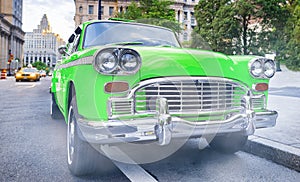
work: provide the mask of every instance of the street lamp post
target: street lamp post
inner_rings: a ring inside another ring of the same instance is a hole
[[[98,20],[101,20],[101,0],[98,0]]]
[[[11,70],[10,72],[11,66],[11,62],[8,62],[8,72],[7,76],[11,76]]]
[[[278,58],[276,61],[275,59],[276,67],[276,72],[281,72],[282,71],[280,67],[280,60]]]

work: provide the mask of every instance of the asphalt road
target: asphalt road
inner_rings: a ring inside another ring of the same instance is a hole
[[[0,181],[129,181],[118,169],[113,170],[110,174],[104,175],[95,174],[87,177],[75,177],[71,175],[67,167],[66,144],[66,125],[63,120],[52,120],[49,111],[50,96],[49,92],[50,78],[44,78],[39,82],[27,82],[15,83],[13,79],[0,80]],[[142,165],[143,168],[159,181],[287,181],[291,182],[300,180],[300,173],[255,156],[242,152],[230,155],[225,155],[217,153],[208,148],[200,151],[198,148],[198,141],[195,138],[184,145],[181,149],[171,156],[158,162]]]

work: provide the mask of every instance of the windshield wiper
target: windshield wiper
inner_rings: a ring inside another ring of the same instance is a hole
[[[145,43],[141,42],[120,42],[118,43],[112,43],[115,45],[125,45],[123,46],[130,45],[141,45]]]
[[[174,46],[167,44],[163,44],[161,45],[156,46],[158,47],[174,47]]]

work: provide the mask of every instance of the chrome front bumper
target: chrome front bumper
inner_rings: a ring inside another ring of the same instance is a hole
[[[180,138],[188,138],[199,137],[203,135],[209,135],[239,132],[245,135],[252,135],[256,128],[274,127],[278,115],[276,111],[265,111],[256,113],[249,109],[242,113],[236,114],[223,121],[215,121],[193,122],[182,119],[178,117],[172,117],[168,112],[168,105],[166,99],[162,98],[158,100],[158,108],[156,117],[127,120],[112,120],[100,122],[98,121],[88,121],[82,118],[78,118],[77,120],[80,130],[80,137],[84,140],[92,143],[103,144],[113,144],[129,142],[129,143],[136,142],[157,141],[159,145],[167,145],[171,139]]]

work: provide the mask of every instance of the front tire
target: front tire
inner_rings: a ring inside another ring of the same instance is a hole
[[[97,168],[97,164],[101,165],[105,164],[105,160],[109,160],[103,156],[87,142],[78,137],[83,135],[82,134],[79,126],[77,122],[78,114],[75,95],[74,95],[71,101],[70,108],[69,106],[68,120],[67,143],[68,163],[69,171],[76,176],[80,176],[90,174],[94,172]],[[106,167],[105,165],[102,167]]]
[[[227,134],[219,136],[215,136],[213,140],[209,144],[212,149],[218,152],[228,154],[232,154],[242,149],[246,143],[248,138],[248,136],[246,136],[240,133],[231,133]]]

